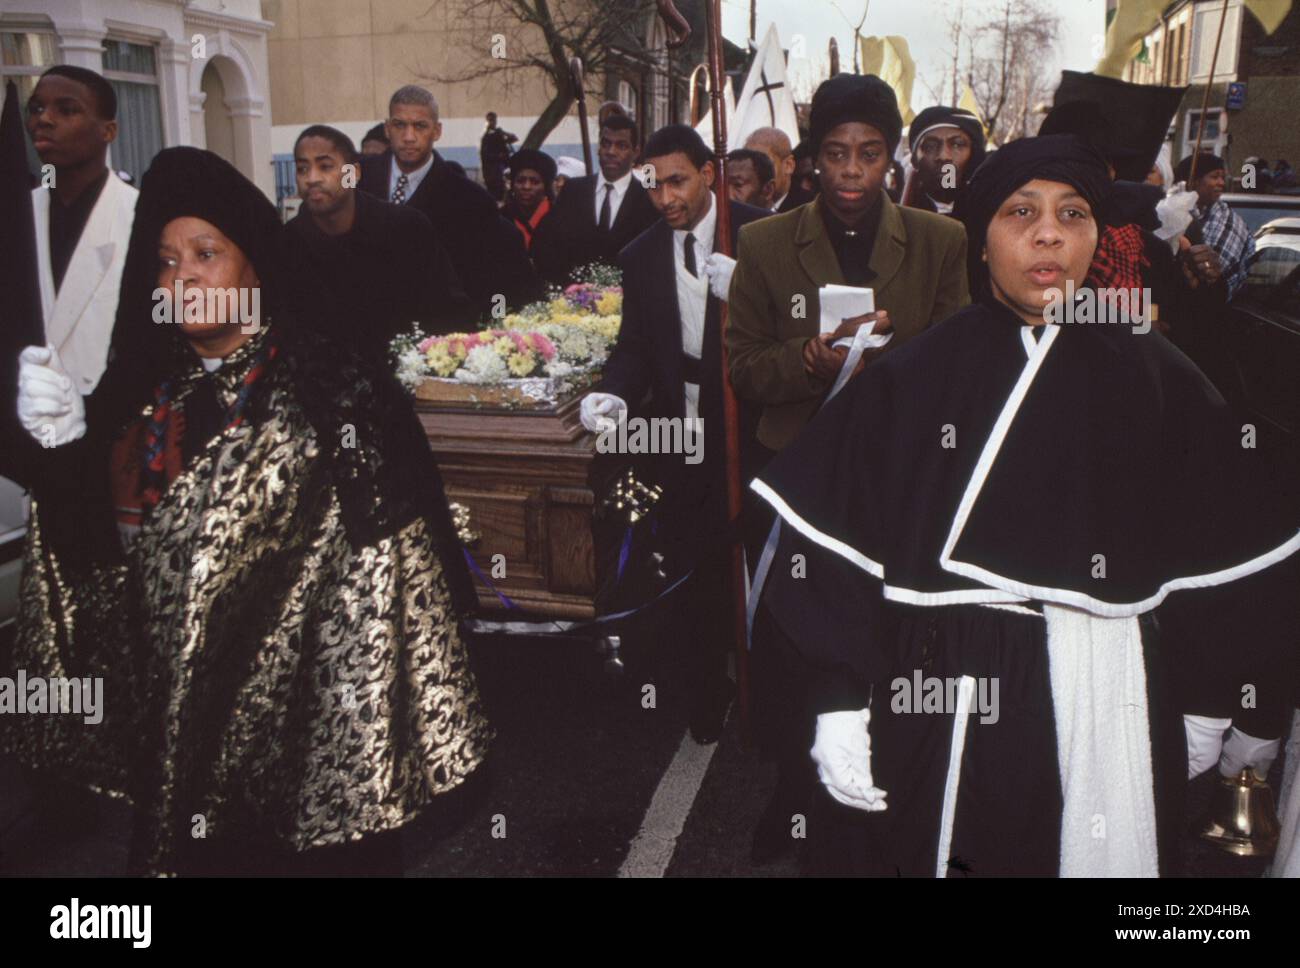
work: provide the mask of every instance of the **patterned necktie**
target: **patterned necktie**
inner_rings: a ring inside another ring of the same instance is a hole
[[[695,243],[695,238],[692,233],[688,233],[684,241],[684,262],[686,270],[694,277],[698,278],[698,274],[696,262]]]
[[[399,177],[391,199],[392,203],[402,205],[406,199],[406,190],[409,184],[409,179],[407,173],[399,173]]]
[[[611,223],[611,196],[613,188],[612,184],[606,183],[604,187],[605,189],[605,195],[600,212],[599,223],[599,229],[603,232],[609,231]]]

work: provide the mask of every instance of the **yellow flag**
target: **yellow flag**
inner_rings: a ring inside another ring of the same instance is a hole
[[[1098,75],[1121,78],[1124,68],[1140,50],[1143,37],[1160,23],[1162,10],[1168,5],[1168,0],[1118,0],[1116,11],[1106,29],[1104,54],[1093,71]]]
[[[989,133],[988,126],[982,116],[981,110],[969,85],[964,85],[962,94],[956,106],[969,112],[979,119],[987,139]]]
[[[915,115],[911,107],[911,96],[916,70],[905,38],[896,35],[884,37],[861,37],[862,69],[864,73],[877,75],[894,90],[904,126],[910,124]]]
[[[1292,8],[1292,0],[1245,0],[1245,5],[1262,24],[1267,34],[1271,34],[1275,32]]]

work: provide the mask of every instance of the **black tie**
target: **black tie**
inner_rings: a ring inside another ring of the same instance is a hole
[[[695,250],[694,251],[695,238],[692,233],[688,233],[684,241],[684,262],[686,270],[694,277],[698,278]]]
[[[603,232],[608,232],[610,228],[611,218],[611,194],[614,186],[606,182],[605,187],[605,195],[600,212],[599,225],[599,229]]]

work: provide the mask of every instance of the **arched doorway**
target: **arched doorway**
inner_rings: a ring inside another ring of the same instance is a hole
[[[201,90],[203,94],[203,113],[206,148],[238,166],[235,136],[235,124],[227,98],[226,88],[215,58],[204,66],[201,81]]]

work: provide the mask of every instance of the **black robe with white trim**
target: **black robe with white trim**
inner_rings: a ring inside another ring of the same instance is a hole
[[[848,819],[873,845],[859,869],[911,873],[972,869],[987,873],[1039,873],[1061,831],[1029,821],[1062,814],[1048,774],[1061,764],[1041,742],[1061,722],[1063,697],[1087,706],[1105,722],[1105,698],[1087,693],[1118,671],[1101,667],[1125,634],[1138,637],[1136,621],[1174,592],[1225,584],[1278,563],[1300,547],[1296,494],[1268,476],[1271,454],[1243,445],[1243,430],[1199,371],[1162,337],[1116,325],[1029,327],[995,303],[969,307],[856,377],[752,485],[783,517],[784,537],[763,599],[768,615],[789,643],[836,686],[822,693],[821,711],[861,707],[873,690],[871,731],[877,784],[890,792],[890,810]],[[1129,665],[1125,706],[1150,711],[1151,752],[1095,750],[1097,758],[1126,755],[1126,783],[1154,769],[1157,802],[1177,772],[1176,710],[1157,698],[1174,655],[1156,646],[1151,621],[1142,621],[1138,668]],[[928,666],[925,676],[999,678],[1003,713],[998,722],[955,731],[952,709],[936,717],[891,712],[892,684]],[[1042,612],[1070,621],[1083,615],[1084,638],[1102,665],[1070,671],[1055,651],[1059,681],[1046,686],[1048,641]],[[1084,769],[1077,763],[1060,774],[1064,783]],[[1170,830],[1168,810],[1158,810],[1163,834]],[[958,731],[966,744],[951,763]],[[805,572],[790,558],[804,553]]]

